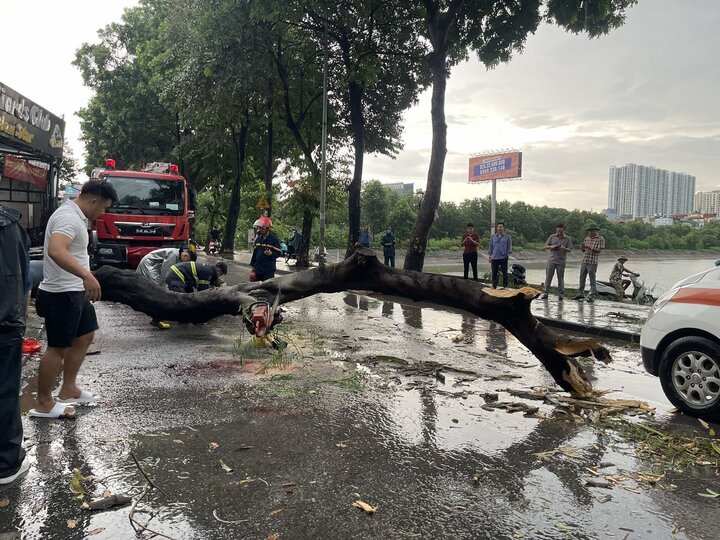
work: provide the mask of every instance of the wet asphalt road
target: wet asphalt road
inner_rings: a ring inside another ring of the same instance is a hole
[[[128,506],[99,513],[86,512],[69,488],[74,466],[93,479],[84,483],[91,499],[108,491],[138,497],[145,483],[129,453],[136,454],[146,472],[165,493],[153,489],[140,503],[134,517],[152,530],[176,538],[369,538],[717,538],[720,524],[719,501],[696,496],[707,487],[718,491],[720,482],[711,467],[694,468],[666,480],[677,488],[604,489],[585,486],[589,467],[607,462],[610,475],[646,469],[634,446],[612,432],[565,420],[540,420],[483,408],[483,394],[501,389],[554,385],[539,363],[501,327],[469,315],[393,299],[344,293],[316,296],[287,306],[284,336],[290,343],[284,366],[257,373],[273,356],[248,347],[248,337],[237,318],[223,317],[202,325],[175,325],[165,332],[148,325],[149,318],[120,305],[96,304],[101,328],[80,376],[80,384],[103,397],[100,404],[80,408],[76,421],[40,421],[24,418],[32,469],[23,481],[0,493],[0,539],[16,531],[20,538],[133,538]],[[669,407],[655,379],[642,373],[638,351],[624,344],[608,344],[617,362],[610,366],[584,364],[596,387],[621,390],[613,397],[638,397],[658,408],[656,426],[698,428],[691,420],[661,412]],[[456,369],[443,369],[444,381],[423,373],[408,376],[406,363],[437,362]],[[38,361],[32,358],[25,367],[24,405],[29,405]],[[358,499],[378,508],[371,516],[352,506]],[[536,456],[563,447],[573,448],[569,455]],[[229,282],[239,279],[248,270],[232,266]],[[553,407],[540,404],[542,413],[553,415]]]

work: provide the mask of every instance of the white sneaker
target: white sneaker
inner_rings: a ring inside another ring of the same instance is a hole
[[[29,458],[25,457],[18,471],[14,474],[10,476],[6,477],[0,477],[0,485],[5,485],[13,483],[15,480],[28,471],[30,467],[30,463]]]

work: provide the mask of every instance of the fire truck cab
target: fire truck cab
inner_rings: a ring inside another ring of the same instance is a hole
[[[91,251],[93,266],[109,265],[136,268],[141,258],[152,250],[168,247],[181,247],[187,244],[190,232],[189,218],[194,217],[194,193],[178,169],[177,165],[166,163],[151,163],[140,171],[115,170],[115,160],[107,159],[104,166],[93,170],[90,177],[108,182],[114,187],[118,195],[118,201],[108,208],[105,214],[98,219],[93,226]]]

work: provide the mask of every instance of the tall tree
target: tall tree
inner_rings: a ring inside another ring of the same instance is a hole
[[[58,181],[61,186],[64,186],[73,182],[77,177],[79,170],[78,164],[71,147],[68,145],[67,141],[63,141],[63,158],[58,170]]]
[[[424,47],[413,23],[417,15],[413,2],[378,0],[346,0],[331,2],[327,0],[297,0],[307,15],[301,22],[301,26],[313,31],[319,47],[325,47],[326,35],[333,52],[331,59],[334,66],[333,72],[340,78],[333,83],[338,91],[337,105],[343,108],[337,116],[343,130],[352,143],[354,164],[352,179],[348,186],[348,218],[349,230],[346,256],[350,255],[359,239],[361,220],[361,192],[364,158],[365,153],[396,154],[400,148],[400,138],[402,131],[402,113],[416,102],[418,93],[428,82],[423,61]]]
[[[249,3],[226,0],[212,1],[212,9],[208,9],[208,3],[200,0],[185,0],[170,14],[167,28],[168,52],[173,64],[181,67],[174,72],[172,93],[177,102],[187,104],[180,117],[188,125],[205,125],[229,142],[232,156],[233,181],[224,233],[223,251],[234,252],[235,235],[241,210],[241,190],[252,134],[264,102],[264,89],[260,83],[263,65],[256,60],[262,52],[257,25],[253,22]]]
[[[78,50],[73,64],[80,70],[84,83],[95,92],[87,105],[78,112],[81,122],[82,139],[85,143],[87,152],[86,167],[88,173],[94,166],[100,165],[106,157],[113,157],[121,167],[136,168],[151,161],[170,161],[179,139],[176,111],[168,108],[161,102],[159,88],[153,83],[156,77],[153,62],[160,46],[157,29],[162,25],[168,10],[169,0],[143,0],[139,6],[125,11],[120,22],[110,24],[98,31],[99,43],[84,43]]]
[[[473,51],[487,67],[493,67],[500,63],[509,61],[513,53],[522,49],[528,34],[535,31],[543,18],[576,33],[585,32],[592,38],[602,35],[623,23],[626,9],[638,0],[422,0],[420,4],[422,15],[421,35],[431,45],[427,60],[432,80],[431,114],[433,134],[426,189],[405,259],[404,269],[422,271],[429,232],[439,205],[447,146],[447,126],[445,118],[445,102],[446,86],[451,66],[467,58],[469,51]]]

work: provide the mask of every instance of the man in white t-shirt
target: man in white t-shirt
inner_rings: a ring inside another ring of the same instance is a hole
[[[66,404],[93,402],[94,397],[90,392],[80,389],[76,383],[76,378],[98,326],[94,308],[91,303],[101,298],[101,286],[90,271],[88,248],[88,222],[99,218],[112,203],[117,200],[117,194],[111,184],[98,180],[91,180],[83,186],[80,194],[75,201],[68,201],[53,213],[47,224],[43,252],[44,256],[43,275],[36,301],[36,310],[39,316],[44,317],[48,343],[47,351],[41,360],[38,375],[38,390],[35,408],[30,410],[27,416],[42,418],[74,417],[75,408]],[[61,371],[64,378],[56,400],[52,395],[52,390]]]

